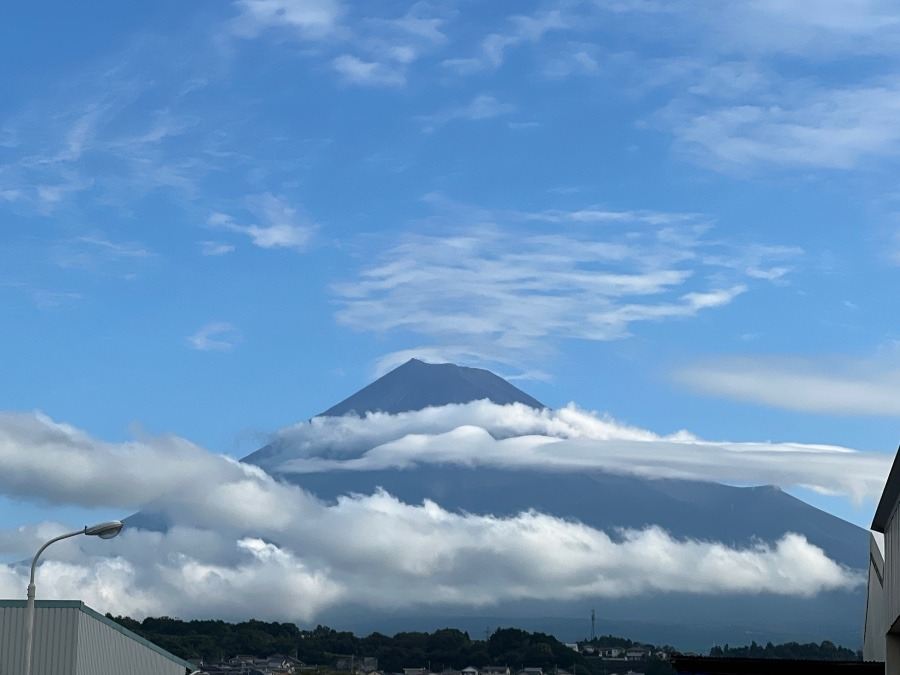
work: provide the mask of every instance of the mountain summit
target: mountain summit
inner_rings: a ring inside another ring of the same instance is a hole
[[[321,416],[341,416],[352,412],[360,416],[368,412],[384,412],[394,414],[450,404],[461,404],[483,399],[502,405],[518,402],[537,409],[546,407],[535,399],[495,374],[483,369],[464,367],[449,363],[433,364],[416,359],[411,359],[344,400],[325,411]]]

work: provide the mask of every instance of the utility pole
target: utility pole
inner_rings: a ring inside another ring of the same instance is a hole
[[[591,625],[591,629],[590,638],[592,642],[595,638],[595,610],[596,609],[592,608],[590,613]]]

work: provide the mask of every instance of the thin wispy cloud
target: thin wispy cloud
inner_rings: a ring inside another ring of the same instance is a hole
[[[770,165],[785,167],[815,167],[850,170],[866,160],[900,156],[900,126],[895,122],[900,108],[900,82],[886,81],[879,83],[872,82],[857,87],[806,91],[801,99],[777,106],[761,101],[702,110],[686,115],[673,112],[670,116],[679,149],[716,168],[751,167]]]
[[[119,270],[123,264],[130,266],[155,257],[154,253],[143,244],[135,241],[115,241],[99,234],[90,234],[58,242],[54,247],[54,260],[60,268],[73,268],[90,271],[98,271]]]
[[[695,224],[691,215],[589,210],[527,214],[466,214],[451,208],[447,216],[456,223],[473,217],[480,225],[448,228],[446,235],[407,234],[361,270],[356,279],[332,286],[343,307],[335,314],[338,321],[357,330],[413,335],[447,345],[468,345],[471,351],[488,354],[502,350],[523,359],[557,340],[573,339],[607,341],[627,338],[639,323],[688,318],[729,304],[764,279],[782,281],[801,251],[793,249],[755,247],[749,260],[744,249],[704,234],[709,226]],[[605,222],[603,231],[566,227],[545,234],[522,224],[539,218],[558,223]]]
[[[116,444],[97,441],[78,429],[35,414],[1,414],[0,425],[0,482],[5,493],[31,499],[133,508],[162,507],[175,525],[165,533],[130,530],[99,548],[92,542],[62,542],[45,556],[47,594],[82,598],[115,612],[137,616],[171,614],[187,617],[212,615],[228,618],[251,615],[262,618],[312,621],[327,608],[354,603],[373,609],[436,607],[487,607],[503,601],[530,599],[618,598],[661,592],[775,594],[808,598],[826,590],[856,589],[863,581],[860,573],[838,565],[800,535],[788,534],[775,543],[736,548],[721,543],[676,539],[657,527],[622,531],[615,537],[585,525],[533,512],[501,517],[448,512],[432,502],[410,506],[383,492],[345,497],[330,505],[255,468],[206,452],[182,439],[166,437]],[[0,533],[0,544],[6,552],[30,551],[37,538],[64,527],[49,524]],[[0,566],[0,593],[13,593],[27,575],[27,567]]]
[[[219,212],[211,214],[207,220],[208,227],[223,229],[248,236],[255,246],[265,249],[287,248],[302,251],[306,249],[316,228],[315,224],[303,220],[298,212],[282,199],[270,194],[247,198],[247,208],[265,224],[239,225],[232,216]]]
[[[881,416],[894,417],[900,414],[900,359],[895,348],[869,358],[780,356],[756,355],[702,360],[677,370],[673,375],[679,382],[700,393],[762,405],[814,414],[846,416]]]
[[[59,308],[82,300],[84,296],[80,293],[72,291],[53,290],[35,287],[29,284],[22,282],[0,282],[0,288],[4,287],[14,289],[29,297],[37,308],[41,310],[50,310]]]
[[[236,248],[233,244],[217,241],[204,240],[200,242],[201,253],[206,256],[221,256],[233,252]]]
[[[430,115],[420,116],[419,120],[427,124],[427,129],[456,120],[465,120],[474,121],[485,120],[510,114],[517,110],[513,104],[502,102],[493,96],[485,94],[479,94],[468,104],[447,109]]]
[[[856,73],[829,81],[825,77],[782,75],[778,59],[784,55],[818,65],[868,57],[894,57],[900,44],[900,21],[892,4],[882,1],[845,3],[820,0],[801,8],[777,1],[750,4],[698,2],[624,2],[589,5],[566,3],[528,15],[510,16],[507,28],[486,34],[472,56],[445,58],[444,67],[464,75],[501,68],[509,50],[526,45],[544,48],[554,56],[541,59],[543,74],[555,79],[574,76],[613,77],[665,92],[672,97],[656,118],[658,125],[674,134],[678,151],[715,170],[756,169],[764,166],[851,169],[868,159],[897,156],[896,90],[891,68],[856,68]],[[583,32],[610,22],[641,46],[652,45],[652,50],[637,48],[618,53],[581,41]],[[658,55],[688,36],[699,44],[692,57]]]
[[[389,64],[363,60],[355,56],[346,54],[335,58],[332,62],[334,69],[339,73],[345,81],[354,84],[373,86],[399,86],[405,84],[406,79],[403,73],[394,66]]]
[[[341,0],[237,0],[234,5],[240,13],[230,23],[233,32],[241,37],[252,38],[269,29],[278,29],[289,30],[304,39],[315,39],[327,36],[334,30],[343,11]]]
[[[233,324],[226,322],[212,322],[204,326],[196,333],[187,338],[188,344],[194,349],[200,351],[230,351],[242,342],[242,336]]]
[[[551,31],[571,28],[574,17],[561,10],[550,10],[528,15],[519,15],[511,17],[508,22],[509,26],[506,31],[488,34],[481,42],[476,54],[470,57],[446,59],[442,62],[444,66],[461,74],[468,74],[483,70],[500,68],[508,50],[523,43],[536,43]]]

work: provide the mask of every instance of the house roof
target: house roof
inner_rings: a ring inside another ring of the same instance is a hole
[[[871,529],[877,532],[884,533],[892,513],[900,498],[900,447],[895,457],[886,484],[876,510]]]
[[[684,675],[757,675],[761,673],[773,675],[884,675],[884,662],[864,661],[831,661],[787,659],[730,658],[675,655],[670,660],[677,673]]]
[[[180,665],[186,668],[195,669],[193,664],[170,653],[157,645],[129,630],[91,608],[81,601],[75,600],[35,600],[35,608],[77,609],[92,618],[110,627],[138,643]],[[0,608],[26,608],[27,600],[0,600]]]

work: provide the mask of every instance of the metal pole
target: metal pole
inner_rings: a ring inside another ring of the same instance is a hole
[[[39,557],[48,546],[63,539],[86,533],[88,528],[86,526],[84,529],[65,534],[46,542],[38,551],[31,562],[30,580],[27,591],[25,638],[26,639],[24,659],[24,667],[23,671],[24,675],[32,675],[32,661],[35,606],[35,574],[36,564]]]

